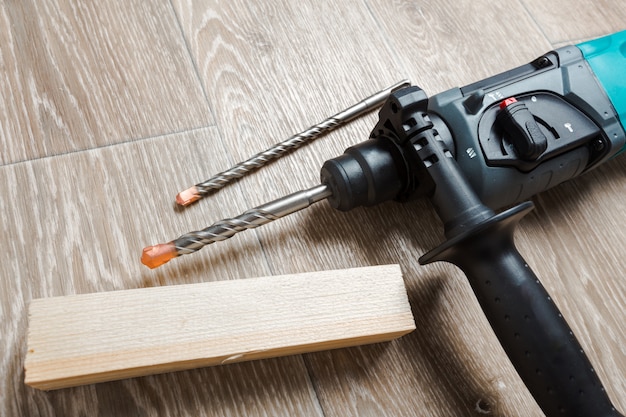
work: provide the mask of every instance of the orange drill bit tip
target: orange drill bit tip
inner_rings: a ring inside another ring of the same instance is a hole
[[[153,269],[166,263],[172,259],[178,256],[176,248],[172,242],[164,244],[159,244],[152,246],[144,248],[142,253],[141,262],[149,268]]]
[[[176,203],[182,206],[187,206],[200,199],[201,197],[196,186],[193,186],[188,189],[181,192],[176,196]]]

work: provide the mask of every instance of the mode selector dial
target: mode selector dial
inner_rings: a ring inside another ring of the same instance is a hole
[[[519,102],[514,98],[508,98],[500,103],[500,110],[496,118],[497,122],[504,131],[507,137],[515,149],[519,157],[525,160],[530,161],[536,160],[547,148],[548,142],[546,137],[541,130],[533,115],[524,103]]]

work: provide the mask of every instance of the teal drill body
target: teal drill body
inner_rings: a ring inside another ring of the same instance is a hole
[[[626,31],[622,31],[617,33],[594,40],[582,43],[577,45],[580,50],[592,69],[600,84],[604,89],[614,107],[616,113],[621,121],[623,128],[626,129],[626,83],[624,76],[626,73]],[[626,148],[623,147],[619,152],[623,152]]]

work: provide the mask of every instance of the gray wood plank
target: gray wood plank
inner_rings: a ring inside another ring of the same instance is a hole
[[[565,43],[572,43],[602,36],[626,29],[626,9],[623,2],[619,0],[606,0],[599,2],[593,2],[558,0],[549,1],[533,0],[521,0],[528,12],[553,45],[560,46]]]
[[[210,111],[169,2],[164,1],[96,2],[36,1],[0,2],[0,128],[1,164],[76,151],[130,140],[205,126],[212,123]]]
[[[542,415],[501,350],[461,272],[447,265],[418,266],[417,257],[443,240],[441,226],[428,202],[392,203],[348,213],[334,212],[325,203],[149,271],[138,262],[143,246],[166,241],[279,196],[317,184],[321,163],[367,137],[376,120],[374,113],[339,130],[184,211],[172,210],[175,193],[313,124],[400,78],[408,77],[431,94],[471,82],[527,62],[553,47],[620,29],[624,9],[618,0],[589,5],[584,1],[556,2],[354,1],[261,2],[190,0],[75,4],[57,0],[34,2],[0,2],[0,143],[3,147],[0,171],[0,228],[5,261],[0,266],[0,333],[4,349],[0,353],[0,415],[192,415],[207,416],[324,415],[329,416],[474,415],[538,416]],[[27,302],[34,297],[299,272],[401,262],[418,331],[393,343],[170,374],[46,393],[34,392],[22,384]],[[623,156],[581,178],[536,198],[537,209],[521,223],[516,239],[521,251],[541,278],[580,339],[618,408],[626,411],[626,335],[623,331],[626,291],[623,281],[625,235],[620,229],[626,173]],[[16,162],[69,152],[73,154],[24,162]],[[144,136],[152,139],[121,144]],[[189,130],[215,123],[215,128]]]

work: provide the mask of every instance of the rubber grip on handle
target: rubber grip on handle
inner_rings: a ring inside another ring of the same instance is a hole
[[[520,376],[546,416],[615,417],[623,416],[615,410],[590,362],[567,323],[547,292],[515,247],[513,237],[515,227],[520,219],[533,208],[532,203],[525,203],[496,216],[473,230],[453,239],[421,258],[420,262],[446,261],[455,264],[464,271],[483,310],[497,337]]]

